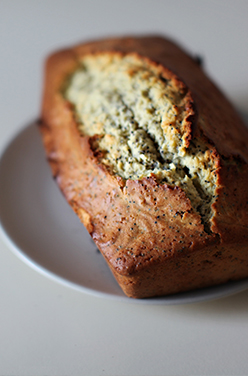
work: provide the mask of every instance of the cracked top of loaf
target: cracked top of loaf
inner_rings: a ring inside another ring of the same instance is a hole
[[[65,97],[73,106],[80,134],[93,137],[92,148],[98,152],[102,163],[107,166],[112,173],[126,179],[138,180],[153,175],[160,184],[166,183],[172,186],[177,186],[182,188],[190,200],[195,211],[199,212],[206,227],[211,215],[211,205],[215,198],[215,185],[216,177],[214,173],[218,165],[214,148],[202,137],[195,137],[192,141],[192,123],[195,117],[192,95],[183,82],[178,79],[172,72],[136,54],[102,53],[89,55],[81,59],[78,69],[68,78],[64,92]]]

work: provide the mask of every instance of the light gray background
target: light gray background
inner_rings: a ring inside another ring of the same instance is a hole
[[[36,376],[93,375],[123,376],[194,375],[248,375],[248,291],[213,302],[180,306],[154,306],[127,304],[88,296],[52,282],[28,267],[13,255],[0,238],[0,375]],[[30,121],[38,117],[41,99],[43,62],[46,55],[53,50],[83,40],[113,35],[159,33],[165,34],[177,40],[192,53],[203,55],[206,70],[237,107],[248,112],[248,0],[225,0],[151,1],[141,0],[43,1],[0,1],[0,151],[7,144],[13,135]]]

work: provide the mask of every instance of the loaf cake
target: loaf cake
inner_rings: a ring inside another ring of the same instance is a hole
[[[145,298],[170,294],[219,284],[248,277],[248,130],[230,103],[205,74],[198,61],[173,42],[158,36],[145,36],[108,39],[81,44],[52,54],[46,61],[44,91],[40,127],[47,156],[54,176],[66,199],[89,232],[123,291],[128,296],[134,298]]]

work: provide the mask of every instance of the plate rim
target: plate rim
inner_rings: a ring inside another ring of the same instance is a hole
[[[181,293],[159,297],[157,297],[146,299],[133,299],[126,296],[120,296],[102,292],[78,284],[60,276],[60,275],[53,272],[38,263],[19,248],[4,228],[1,221],[1,215],[0,218],[0,236],[6,245],[18,259],[41,275],[63,286],[74,290],[80,293],[84,293],[98,298],[107,299],[114,301],[148,305],[175,305],[194,304],[204,302],[213,301],[230,296],[231,296],[248,289],[248,278],[237,281],[230,282],[230,284],[235,284],[229,289],[225,289],[228,282],[222,285],[213,286],[197,290],[188,291]],[[213,290],[212,294],[206,295],[200,293],[205,290]],[[197,297],[186,296],[193,293],[197,293]]]

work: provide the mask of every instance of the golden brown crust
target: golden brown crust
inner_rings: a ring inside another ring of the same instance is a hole
[[[90,233],[127,296],[140,298],[177,292],[224,282],[231,279],[248,277],[248,192],[247,188],[248,176],[248,131],[230,104],[205,75],[196,62],[173,43],[161,37],[112,39],[84,44],[52,55],[47,61],[41,124],[41,129],[48,158],[57,181],[66,198]],[[78,62],[85,54],[116,51],[122,53],[137,53],[160,67],[161,71],[171,75],[179,89],[185,90],[188,107],[188,117],[185,140],[189,144],[194,133],[208,139],[217,149],[212,153],[217,165],[216,200],[212,207],[214,211],[210,232],[205,231],[200,215],[193,210],[190,201],[181,188],[158,184],[154,177],[126,181],[111,174],[90,147],[92,140],[79,134],[71,107],[64,99],[61,93],[62,84],[67,76],[78,66]]]

